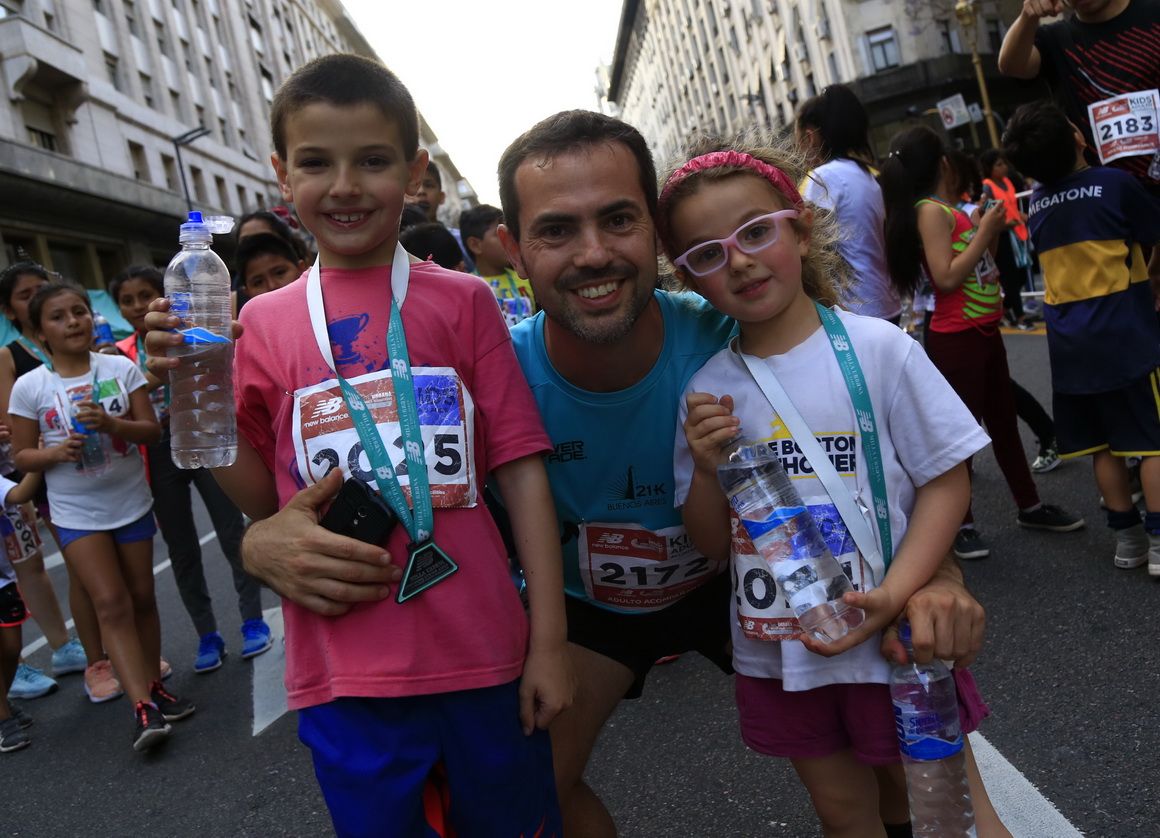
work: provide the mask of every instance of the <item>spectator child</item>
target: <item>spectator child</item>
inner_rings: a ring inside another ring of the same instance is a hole
[[[240,311],[247,301],[264,293],[278,289],[298,279],[306,269],[306,262],[298,256],[293,247],[281,237],[266,232],[247,236],[239,242],[234,258],[236,294],[236,313]]]
[[[1160,577],[1160,403],[1157,399],[1160,337],[1152,286],[1160,272],[1160,198],[1121,169],[1089,167],[1084,156],[1085,137],[1056,104],[1040,102],[1019,107],[1003,136],[1005,154],[1040,183],[1029,204],[1029,229],[1044,271],[1044,303],[1052,377],[1054,410],[1061,457],[1092,455],[1095,475],[1116,540],[1114,564],[1125,569],[1148,563],[1149,574]],[[1125,456],[1143,457],[1140,470],[1147,511],[1143,523],[1132,499]],[[1143,248],[1152,247],[1151,264],[1145,264]]]
[[[421,260],[428,260],[450,270],[466,272],[466,264],[457,239],[445,226],[438,222],[427,222],[409,227],[400,233],[400,241],[407,251]]]
[[[475,263],[475,273],[487,281],[504,312],[509,325],[514,325],[535,313],[536,307],[534,296],[530,282],[518,274],[511,266],[509,258],[498,236],[498,227],[503,221],[503,211],[496,207],[483,204],[464,211],[460,218],[460,231],[464,245]]]
[[[144,316],[151,302],[164,294],[162,272],[151,266],[130,267],[113,279],[108,291],[136,332],[117,344],[122,353],[137,364],[147,380],[150,401],[162,431],[159,441],[144,446],[149,482],[155,502],[153,511],[168,549],[179,593],[200,640],[192,669],[199,674],[218,670],[226,653],[203,570],[202,552],[193,515],[191,487],[196,488],[209,514],[223,553],[230,565],[242,623],[242,659],[251,659],[271,648],[271,631],[263,619],[260,583],[244,571],[239,549],[244,528],[243,517],[207,469],[180,469],[172,461],[169,419],[169,387],[147,372],[144,339]],[[239,247],[239,253],[264,242],[276,248],[288,248],[280,239],[267,233],[247,237]],[[248,264],[277,277],[279,266],[268,262],[242,259],[243,272]]]
[[[29,303],[29,318],[53,364],[36,368],[15,382],[9,406],[15,467],[23,472],[44,472],[62,554],[92,598],[107,652],[133,705],[135,724],[133,747],[139,751],[151,748],[168,738],[171,721],[187,717],[194,711],[193,705],[170,694],[160,681],[160,626],[153,589],[152,539],[156,530],[151,513],[152,502],[137,446],[157,441],[160,431],[147,396],[145,378],[128,358],[90,352],[93,325],[90,304],[83,289],[66,283],[51,283],[38,290]],[[83,469],[80,459],[87,435],[96,433],[108,461],[104,469]]]
[[[903,131],[891,139],[889,158],[884,161],[880,178],[886,205],[887,255],[893,281],[903,294],[913,290],[925,275],[936,290],[936,303],[926,347],[929,357],[991,436],[994,453],[1016,503],[1018,525],[1064,533],[1083,527],[1084,521],[1051,504],[1042,503],[1023,452],[1016,421],[1015,405],[1005,348],[998,326],[1001,315],[999,279],[991,252],[997,237],[1006,231],[1006,209],[1000,204],[983,213],[977,229],[971,219],[954,205],[960,187],[939,134],[924,125]],[[976,529],[969,509],[953,547],[960,558],[983,558],[990,549]]]
[[[711,561],[732,555],[734,579],[744,580],[765,562],[738,532],[736,518],[716,478],[723,445],[743,432],[758,443],[768,444],[798,477],[794,482],[826,533],[843,529],[835,503],[817,478],[803,478],[802,455],[758,378],[760,369],[774,375],[828,452],[857,451],[856,457],[832,458],[844,490],[873,506],[872,495],[890,508],[873,549],[844,537],[832,546],[859,592],[846,594],[846,602],[865,608],[869,628],[878,631],[894,621],[911,595],[931,579],[951,545],[971,493],[965,460],[987,444],[986,435],[916,343],[890,323],[838,309],[832,217],[818,217],[794,187],[804,173],[794,157],[746,137],[733,142],[703,140],[690,149],[689,160],[669,175],[658,199],[657,233],[681,281],[738,322],[740,334],[694,375],[685,389],[675,447],[676,498],[693,544]],[[732,619],[737,698],[743,738],[757,752],[789,759],[808,790],[826,835],[881,834],[881,806],[903,810],[905,785],[888,690],[889,665],[881,658],[876,634],[836,656],[815,655],[816,639],[804,644],[792,615],[779,610],[780,595],[757,603],[738,582]],[[873,489],[866,463],[868,443],[851,402],[855,385],[869,394],[877,426],[885,486]],[[866,378],[858,386],[843,378],[841,351],[852,353]],[[770,635],[753,624],[795,624]]]

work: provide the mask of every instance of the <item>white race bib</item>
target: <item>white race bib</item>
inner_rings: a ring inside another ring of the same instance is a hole
[[[412,372],[433,505],[437,508],[474,507],[477,501],[477,480],[473,459],[474,402],[454,369],[449,367],[415,367]],[[356,476],[377,490],[370,465],[335,378],[296,391],[292,429],[299,472],[308,485],[319,481],[334,468],[340,468],[346,477]],[[367,404],[405,494],[410,501],[410,487],[392,379],[388,369],[348,379]]]
[[[610,607],[636,611],[652,611],[666,607],[712,579],[726,568],[726,563],[711,561],[696,550],[682,525],[654,532],[632,523],[584,523],[580,528],[578,551],[580,574],[590,599]]]
[[[1101,163],[1105,164],[1120,158],[1139,155],[1154,155],[1160,152],[1160,124],[1157,117],[1160,110],[1160,92],[1156,89],[1123,94],[1088,105],[1089,118],[1096,147]]]
[[[768,563],[757,551],[735,511],[730,510],[732,538],[733,583],[739,627],[747,638],[760,641],[781,641],[795,639],[801,634],[800,625],[784,594],[779,588]],[[836,509],[827,497],[806,499],[806,504],[828,547],[851,581],[855,590],[862,591],[873,586],[870,570],[859,554],[853,540]],[[818,604],[827,600],[825,592],[820,590]]]
[[[40,552],[42,543],[37,530],[35,515],[30,504],[24,504],[18,507],[6,506],[0,514],[0,531],[8,559],[14,564],[27,560]]]

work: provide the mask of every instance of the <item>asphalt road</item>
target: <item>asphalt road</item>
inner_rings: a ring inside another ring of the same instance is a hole
[[[1044,498],[1085,515],[1090,526],[1076,534],[1035,534],[1015,526],[1013,503],[989,452],[976,463],[975,515],[994,548],[991,558],[966,566],[968,582],[989,613],[988,641],[974,672],[994,713],[980,731],[1083,835],[1113,838],[1160,835],[1155,778],[1160,775],[1160,727],[1156,709],[1160,686],[1160,656],[1155,617],[1160,590],[1143,569],[1123,571],[1112,568],[1112,548],[1087,463],[1071,463],[1037,479]],[[331,834],[305,749],[298,744],[293,716],[284,716],[258,736],[252,735],[252,666],[237,658],[239,621],[225,562],[213,540],[204,547],[219,622],[234,654],[217,673],[200,676],[190,670],[197,639],[177,597],[171,570],[156,575],[166,654],[176,669],[171,688],[196,700],[199,713],[177,726],[174,738],[161,753],[143,757],[130,750],[131,716],[124,699],[98,706],[86,702],[78,676],[65,676],[59,692],[24,705],[36,718],[33,747],[0,757],[0,836],[307,836]],[[746,752],[737,734],[730,681],[693,655],[654,671],[642,699],[622,705],[598,744],[588,777],[616,817],[623,836],[811,836],[819,834],[811,808],[787,764]],[[1013,335],[1006,338],[1016,379],[1048,404],[1050,381],[1043,336]],[[30,657],[34,664],[48,663],[43,648]],[[39,636],[30,622],[24,643]],[[63,567],[52,572],[63,591]],[[157,562],[166,555],[157,539]]]

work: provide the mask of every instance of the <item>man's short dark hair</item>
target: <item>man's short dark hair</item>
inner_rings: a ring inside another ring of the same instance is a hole
[[[456,269],[464,262],[464,255],[454,235],[440,222],[428,222],[410,227],[400,233],[399,241],[408,252],[420,259],[428,259],[445,268]]]
[[[495,206],[483,204],[464,210],[460,215],[459,224],[460,235],[465,247],[470,252],[467,242],[469,238],[473,237],[482,239],[491,225],[505,220],[504,212]]]
[[[559,155],[595,145],[620,143],[626,146],[637,161],[641,186],[650,215],[655,215],[657,204],[657,187],[655,166],[646,141],[637,130],[623,121],[595,112],[583,110],[561,112],[542,120],[510,144],[501,157],[498,169],[500,194],[506,226],[515,239],[519,239],[519,198],[515,185],[516,170],[528,159],[549,160]]]
[[[1043,184],[1050,185],[1074,171],[1076,166],[1075,128],[1061,109],[1048,99],[1020,106],[1009,120],[1002,138],[1004,154],[1018,170]]]
[[[398,127],[404,153],[408,160],[413,160],[418,150],[419,133],[418,116],[411,94],[399,79],[388,69],[376,61],[353,54],[333,54],[318,58],[302,66],[288,77],[275,94],[270,113],[272,141],[279,158],[286,159],[286,121],[292,115],[310,104],[322,103],[343,107],[367,103],[378,107],[384,116]]]

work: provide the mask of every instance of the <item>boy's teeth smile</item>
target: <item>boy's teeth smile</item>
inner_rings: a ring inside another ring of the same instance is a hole
[[[354,223],[361,220],[365,217],[366,213],[330,213],[330,217],[335,221],[345,224]]]
[[[595,286],[589,286],[578,288],[576,292],[579,296],[588,299],[594,299],[608,295],[616,291],[622,281],[618,280],[616,281],[611,281]]]

